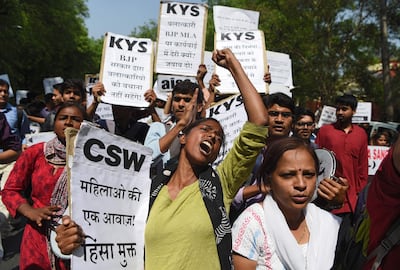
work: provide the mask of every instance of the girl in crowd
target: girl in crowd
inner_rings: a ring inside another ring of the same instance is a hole
[[[267,134],[267,113],[261,98],[244,72],[239,62],[228,48],[213,52],[213,59],[217,64],[230,70],[241,92],[248,117],[248,121],[244,126],[233,147],[225,158],[214,171],[211,165],[217,157],[224,139],[224,133],[219,122],[211,118],[205,119],[189,124],[194,117],[198,90],[192,97],[190,109],[185,109],[184,116],[178,121],[185,121],[188,125],[180,137],[181,149],[179,160],[175,168],[168,168],[153,181],[152,186],[151,207],[145,232],[145,270],[162,269],[231,269],[230,255],[232,242],[229,222],[227,215],[231,201],[242,183],[242,179],[247,179],[255,163],[256,158],[260,150],[264,146]],[[82,243],[83,235],[79,227],[68,217],[64,217],[63,222],[56,230],[58,235],[56,239],[61,250],[65,254],[70,253]]]
[[[372,138],[371,141],[371,145],[378,146],[385,146],[389,147],[391,139],[389,133],[385,131],[380,131],[376,133],[375,133]]]
[[[257,174],[259,181],[265,185],[269,192],[263,202],[254,204],[247,208],[238,218],[232,228],[233,240],[233,261],[235,270],[262,269],[330,269],[333,263],[339,227],[341,219],[309,202],[315,190],[319,164],[318,159],[314,152],[303,140],[293,137],[289,137],[270,143],[264,155],[263,162]]]
[[[42,269],[46,270],[55,269],[67,269],[68,262],[57,259],[51,254],[48,241],[48,238],[52,222],[54,217],[63,213],[67,206],[66,171],[66,144],[64,130],[68,127],[79,129],[82,121],[87,118],[85,108],[74,102],[65,102],[59,109],[55,116],[54,132],[56,133],[56,137],[50,141],[45,143],[40,143],[32,146],[22,153],[10,174],[2,193],[2,199],[12,216],[22,215],[26,217],[28,221],[24,231],[20,252],[20,269]],[[25,197],[21,194],[28,194],[32,203]]]

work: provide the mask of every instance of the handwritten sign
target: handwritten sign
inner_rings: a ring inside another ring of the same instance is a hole
[[[217,33],[223,32],[248,31],[257,30],[259,22],[259,12],[255,11],[248,10],[230,7],[225,6],[221,6],[215,5],[217,6],[213,6],[213,17],[215,29]]]
[[[207,110],[207,117],[211,117],[219,121],[224,131],[225,135],[225,144],[214,163],[216,165],[220,163],[223,159],[227,153],[232,147],[235,139],[239,134],[244,124],[247,120],[247,115],[244,106],[243,100],[241,95],[235,95],[230,97],[219,102]]]
[[[205,5],[199,4],[193,4],[178,2],[162,2],[160,6],[160,16],[159,21],[157,50],[155,72],[163,74],[175,74],[187,76],[196,76],[198,67],[202,62],[205,43],[205,38],[207,14],[207,9]]]
[[[72,164],[70,185],[72,216],[75,221],[82,226],[83,230],[88,237],[85,244],[72,256],[72,269],[143,269],[144,249],[144,229],[147,217],[149,200],[150,184],[149,174],[151,161],[151,149],[110,133],[86,123],[83,123],[76,139],[75,153]]]
[[[152,87],[152,42],[150,39],[136,38],[115,34],[107,32],[104,40],[103,53],[100,75],[100,81],[102,81],[107,92],[102,98],[103,102],[120,105],[142,107],[146,107],[150,104],[144,98],[144,92]]]
[[[291,97],[292,95],[291,91],[289,91],[293,88],[292,69],[292,63],[290,58],[288,54],[270,51],[266,50],[266,56],[272,81],[269,87],[269,92],[270,94],[278,92],[284,93]]]
[[[248,31],[244,32],[232,32],[216,33],[215,35],[216,49],[230,48],[241,64],[245,72],[259,93],[265,93],[267,88],[266,83],[262,80],[266,70],[265,51],[265,45],[263,31]],[[225,94],[230,94],[239,93],[239,90],[232,76],[228,70],[217,65],[214,71],[218,74],[222,84],[217,88],[220,93]]]
[[[99,74],[85,74],[85,81],[87,96],[87,106],[89,107],[93,101],[94,97],[92,91],[93,86],[99,81]],[[104,103],[99,103],[96,109],[95,114],[101,119],[113,120],[112,106],[110,104]]]
[[[388,153],[390,148],[391,147],[381,146],[373,146],[369,145],[368,148],[368,175],[375,175],[381,163]]]

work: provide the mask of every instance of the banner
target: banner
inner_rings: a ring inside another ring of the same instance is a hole
[[[196,76],[198,67],[203,61],[203,53],[205,45],[205,40],[207,16],[207,6],[200,4],[193,4],[178,2],[161,2],[160,9],[157,49],[155,72],[163,74],[175,74],[187,76]]]
[[[82,124],[76,139],[71,171],[70,188],[72,215],[73,220],[82,226],[83,230],[87,236],[85,244],[75,252],[72,258],[72,269],[144,269],[144,231],[148,213],[149,197],[151,181],[149,176],[150,172],[150,165],[152,161],[151,149],[93,126],[86,122]]]
[[[259,93],[267,93],[267,84],[262,80],[266,71],[265,50],[265,44],[263,32],[256,30],[258,31],[234,32],[215,33],[215,37],[216,49],[230,48],[241,64],[245,72]],[[230,94],[239,93],[239,90],[232,76],[228,70],[217,65],[214,71],[218,74],[222,84],[217,88],[220,93],[225,94]]]
[[[103,52],[101,64],[100,79],[104,85],[106,91],[105,95],[101,97],[102,102],[126,106],[146,107],[150,104],[144,100],[144,92],[152,87],[152,41],[148,39],[129,37],[108,32],[105,36],[103,48]]]

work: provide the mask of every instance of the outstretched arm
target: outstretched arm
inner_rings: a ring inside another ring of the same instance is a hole
[[[212,59],[215,63],[222,67],[228,69],[231,73],[240,91],[242,96],[249,121],[255,124],[260,125],[267,125],[268,123],[267,111],[260,95],[255,88],[244,71],[240,63],[234,55],[230,49],[223,49],[221,50],[214,50]]]

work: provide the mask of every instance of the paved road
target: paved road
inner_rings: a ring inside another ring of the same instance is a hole
[[[21,241],[24,228],[23,226],[20,228],[15,229],[2,241],[5,252],[5,254],[3,260],[0,260],[0,269],[3,270],[18,270],[19,268],[19,249]]]

